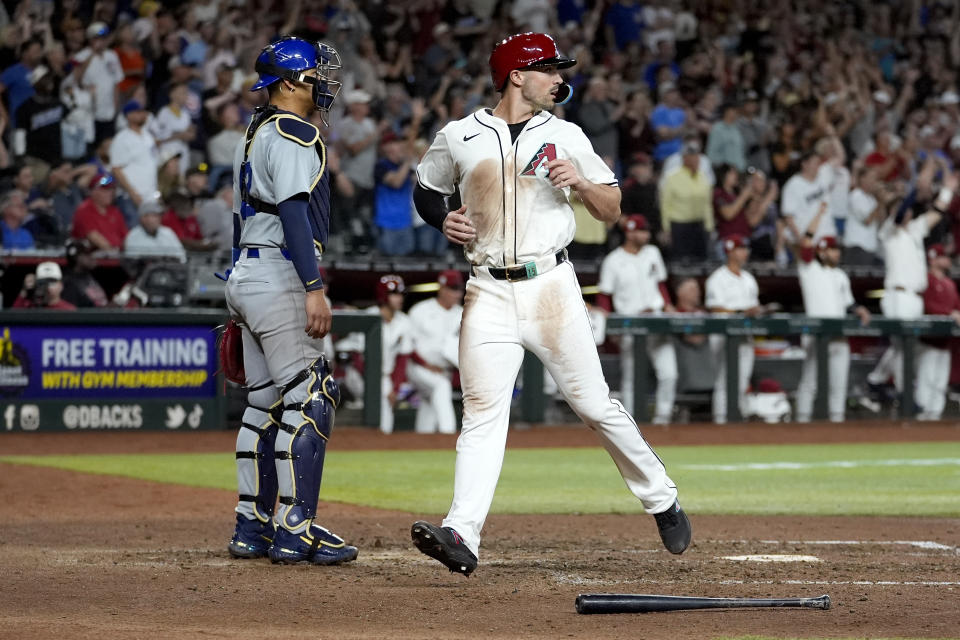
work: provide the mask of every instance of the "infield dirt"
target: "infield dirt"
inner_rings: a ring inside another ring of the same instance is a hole
[[[848,637],[960,637],[960,518],[692,516],[695,544],[679,558],[662,549],[650,516],[491,516],[487,523],[479,570],[468,579],[451,573],[411,547],[409,524],[423,515],[336,504],[321,504],[322,523],[361,547],[358,561],[342,567],[274,566],[265,560],[235,561],[224,549],[232,530],[234,493],[0,463],[0,638],[271,638],[705,638],[742,635],[815,638]],[[652,445],[812,442],[959,441],[960,425],[862,424],[645,428]],[[794,597],[830,594],[835,606],[829,611],[764,609],[600,616],[576,615],[573,600],[582,591],[718,596]],[[233,432],[127,433],[5,434],[0,439],[3,454],[193,451],[233,451]],[[331,443],[333,449],[454,447],[454,437],[395,433],[390,438],[361,429],[339,429]],[[508,446],[596,446],[597,440],[584,428],[546,427],[512,432]],[[757,554],[815,555],[820,562],[760,563],[731,561],[725,557]]]

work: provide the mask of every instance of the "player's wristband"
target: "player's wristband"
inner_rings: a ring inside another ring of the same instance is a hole
[[[807,231],[804,234],[805,237],[811,239],[811,240],[815,237],[813,232]]]
[[[940,191],[934,204],[935,209],[942,212],[941,209],[945,209],[951,202],[953,198],[953,192],[951,189],[944,187]]]

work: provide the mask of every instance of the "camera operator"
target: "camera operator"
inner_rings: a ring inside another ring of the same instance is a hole
[[[29,274],[25,277],[23,289],[13,305],[14,308],[36,308],[66,310],[76,310],[75,306],[61,298],[63,287],[61,270],[58,264],[54,262],[43,262],[37,265],[36,274]]]

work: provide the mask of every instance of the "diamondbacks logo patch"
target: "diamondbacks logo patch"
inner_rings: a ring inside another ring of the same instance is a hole
[[[523,170],[520,175],[525,176],[535,176],[546,177],[548,174],[547,163],[557,159],[555,144],[551,143],[544,143]]]

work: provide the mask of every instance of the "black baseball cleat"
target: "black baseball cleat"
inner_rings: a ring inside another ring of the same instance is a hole
[[[476,568],[478,563],[477,558],[463,542],[459,534],[453,529],[449,527],[441,528],[424,521],[416,521],[412,527],[411,536],[414,544],[422,553],[437,560],[449,568],[451,572],[458,572],[468,577]]]
[[[690,544],[692,537],[692,527],[686,514],[680,506],[677,500],[671,507],[663,512],[654,514],[661,539],[667,550],[674,554],[682,554]]]

